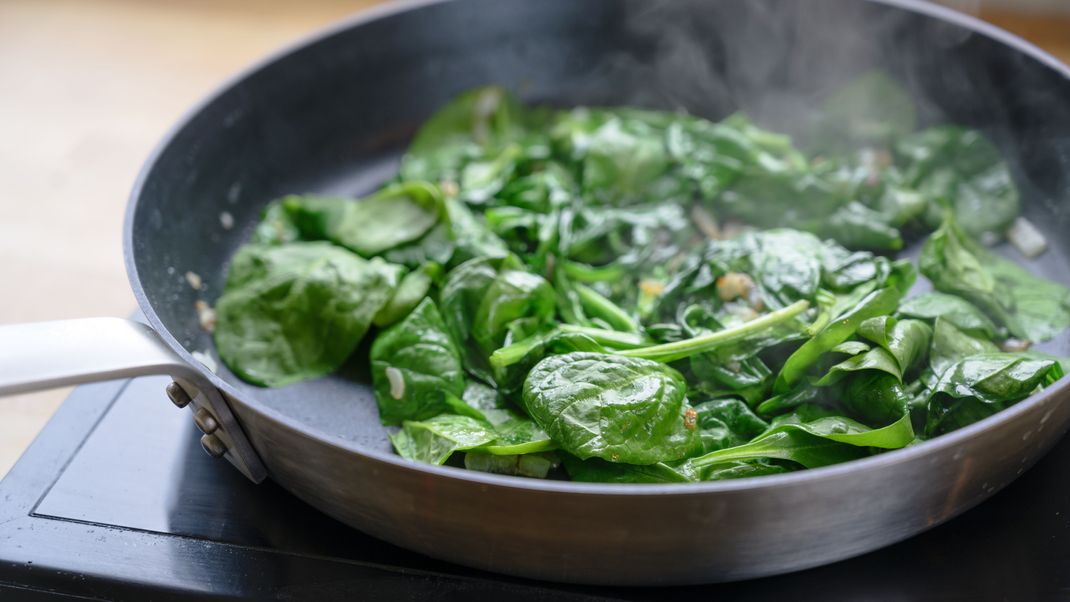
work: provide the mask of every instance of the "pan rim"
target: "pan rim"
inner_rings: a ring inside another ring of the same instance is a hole
[[[1021,415],[1034,412],[1070,390],[1070,373],[1043,390],[1010,407],[971,425],[916,445],[840,464],[788,473],[721,481],[669,484],[622,484],[543,480],[492,474],[446,466],[436,466],[409,461],[395,454],[368,448],[338,436],[324,433],[250,397],[243,396],[231,385],[201,364],[160,320],[142,285],[133,252],[134,220],[140,198],[159,159],[175,140],[206,108],[246,79],[297,52],[356,27],[414,10],[460,0],[401,0],[362,10],[303,36],[243,68],[226,79],[191,107],[167,130],[142,164],[129,195],[123,224],[123,253],[126,272],[139,307],[150,325],[167,345],[235,403],[304,437],[397,469],[423,475],[449,478],[477,485],[551,494],[588,495],[617,497],[701,495],[756,490],[770,490],[809,485],[839,478],[857,471],[882,469],[939,453],[998,429]],[[946,7],[919,0],[865,0],[871,3],[911,12],[960,27],[1014,49],[1070,80],[1070,68],[1045,51],[1016,35],[977,18]]]

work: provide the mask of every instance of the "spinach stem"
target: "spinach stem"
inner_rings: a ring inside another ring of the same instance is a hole
[[[620,349],[632,349],[641,348],[649,342],[642,336],[636,333],[618,331],[571,324],[561,324],[557,327],[563,332],[582,334],[605,346]]]
[[[603,296],[593,289],[583,284],[577,283],[573,285],[582,305],[588,313],[601,318],[616,330],[633,333],[639,333],[639,326],[631,316],[610,300]]]
[[[617,265],[601,266],[593,266],[586,264],[571,261],[567,261],[562,264],[566,275],[574,281],[587,283],[603,281],[604,282],[615,282],[624,277],[624,269]]]
[[[571,324],[560,324],[557,328],[558,332],[581,334],[589,337],[596,342],[609,348],[628,349],[641,347],[647,343],[645,339],[636,333],[629,333]],[[548,335],[535,335],[498,349],[490,355],[490,362],[496,369],[501,369],[517,363],[529,352],[548,340],[553,334]]]
[[[793,318],[807,309],[810,305],[806,300],[800,300],[786,307],[737,326],[680,341],[645,347],[613,352],[619,355],[653,360],[666,363],[711,350],[728,343],[734,342]]]

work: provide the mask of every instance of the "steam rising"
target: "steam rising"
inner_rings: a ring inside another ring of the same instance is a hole
[[[764,126],[802,136],[825,97],[860,74],[876,69],[886,71],[906,86],[914,96],[925,122],[946,121],[949,114],[965,125],[988,128],[998,124],[980,122],[969,106],[971,97],[995,85],[988,73],[964,69],[953,60],[974,34],[970,30],[932,20],[921,21],[902,9],[877,3],[816,0],[793,2],[762,0],[743,2],[707,2],[655,0],[625,4],[624,31],[643,43],[629,45],[640,50],[617,53],[600,62],[590,81],[592,95],[605,104],[626,104],[681,110],[715,119],[737,110],[744,110]],[[978,0],[953,0],[959,10],[975,11]],[[628,97],[605,98],[606,90],[628,90]],[[947,92],[961,92],[961,99]]]

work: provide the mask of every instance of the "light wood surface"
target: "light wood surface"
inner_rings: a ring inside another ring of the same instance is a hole
[[[138,169],[158,139],[183,112],[232,73],[266,53],[336,19],[374,4],[378,1],[175,0],[171,1],[110,0],[0,0],[0,283],[0,323],[98,316],[126,316],[136,308],[122,264],[121,230],[126,199]],[[0,399],[0,476],[5,474],[69,391],[61,390]]]
[[[380,2],[376,0],[307,0],[299,3],[276,0],[178,0],[146,2],[131,0],[1,0],[0,5],[0,283],[0,323],[97,316],[125,316],[135,309],[121,259],[121,226],[127,194],[140,165],[160,136],[183,111],[235,70],[274,49],[340,17]],[[0,399],[0,476],[7,471],[63,399],[67,390]],[[992,18],[1070,60],[1070,22],[998,12]]]

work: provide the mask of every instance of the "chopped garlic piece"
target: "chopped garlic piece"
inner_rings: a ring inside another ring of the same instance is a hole
[[[1046,239],[1029,220],[1023,217],[1018,217],[1011,225],[1006,234],[1010,242],[1025,256],[1031,258],[1038,256],[1046,251],[1047,247],[1047,243]]]
[[[750,276],[744,273],[736,272],[729,272],[716,279],[716,287],[719,298],[723,301],[730,301],[741,297],[748,298],[755,287],[755,283]]]
[[[209,333],[213,333],[216,325],[216,314],[209,304],[203,300],[198,299],[195,303],[195,309],[197,313],[199,322],[202,328]]]
[[[193,289],[197,290],[201,290],[203,286],[203,280],[198,274],[188,270],[185,274],[185,278],[188,283]]]
[[[390,394],[393,399],[399,400],[403,397],[405,390],[405,383],[403,375],[397,368],[389,367],[384,370],[390,385]]]

